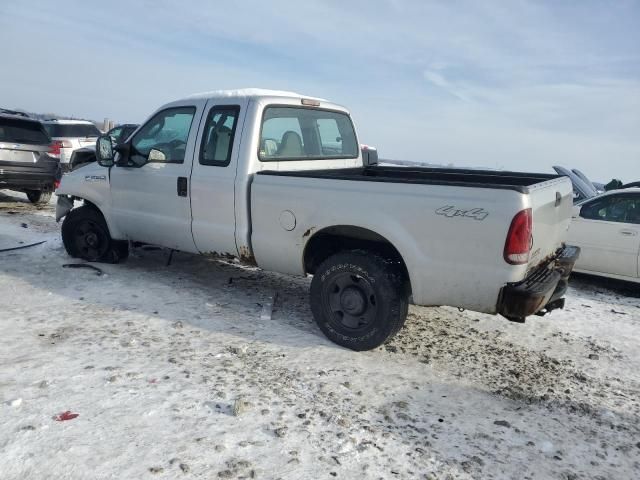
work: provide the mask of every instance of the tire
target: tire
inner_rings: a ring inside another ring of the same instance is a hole
[[[86,205],[75,209],[71,210],[64,219],[61,230],[64,247],[70,256],[91,262],[112,263],[118,263],[128,257],[128,243],[124,241],[118,241],[111,238],[107,225],[101,213],[94,207]]]
[[[362,251],[349,251],[335,254],[324,261],[316,271],[311,284],[310,299],[312,312],[319,329],[334,343],[356,351],[370,350],[379,346],[394,336],[403,327],[408,311],[408,291],[405,287],[404,279],[397,264],[373,253]]]
[[[50,200],[53,192],[49,191],[28,190],[25,192],[30,202],[37,205],[47,204]]]

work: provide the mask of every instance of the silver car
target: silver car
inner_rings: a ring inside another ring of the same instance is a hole
[[[65,120],[58,119],[54,120],[47,120],[42,123],[53,142],[54,147],[51,153],[59,159],[63,170],[67,170],[72,154],[76,149],[88,146],[95,146],[96,139],[101,133],[95,125],[89,121],[75,120]]]

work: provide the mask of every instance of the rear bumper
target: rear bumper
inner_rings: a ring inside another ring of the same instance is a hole
[[[534,314],[543,315],[549,311],[564,306],[564,295],[568,286],[568,279],[575,263],[579,256],[580,248],[571,246],[565,246],[557,252],[551,260],[528,275],[526,279],[521,282],[506,285],[502,290],[499,303],[498,313],[510,320],[523,323],[526,317]]]
[[[61,179],[61,172],[60,167],[57,162],[51,162],[51,165],[44,168],[0,165],[0,188],[4,188],[18,190],[29,189],[36,190],[53,190],[55,181]]]

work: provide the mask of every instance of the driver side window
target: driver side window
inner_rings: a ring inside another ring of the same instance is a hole
[[[130,161],[137,164],[143,164],[149,161],[168,163],[184,163],[186,145],[195,111],[195,107],[177,107],[167,109],[159,112],[144,125],[132,139],[131,146]],[[153,160],[149,160],[149,153],[152,149],[160,152],[164,155],[155,155]]]

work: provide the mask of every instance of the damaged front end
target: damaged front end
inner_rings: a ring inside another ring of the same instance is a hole
[[[74,203],[73,197],[64,195],[59,195],[57,200],[56,207],[56,213],[55,217],[57,222],[58,222],[69,213],[70,210],[73,209]]]
[[[547,262],[533,271],[521,282],[507,284],[502,290],[498,305],[498,312],[511,321],[523,323],[528,316],[536,314],[541,316],[555,309],[564,307],[564,295],[568,287],[568,280],[574,265],[579,256],[580,248],[573,246],[564,246]]]

